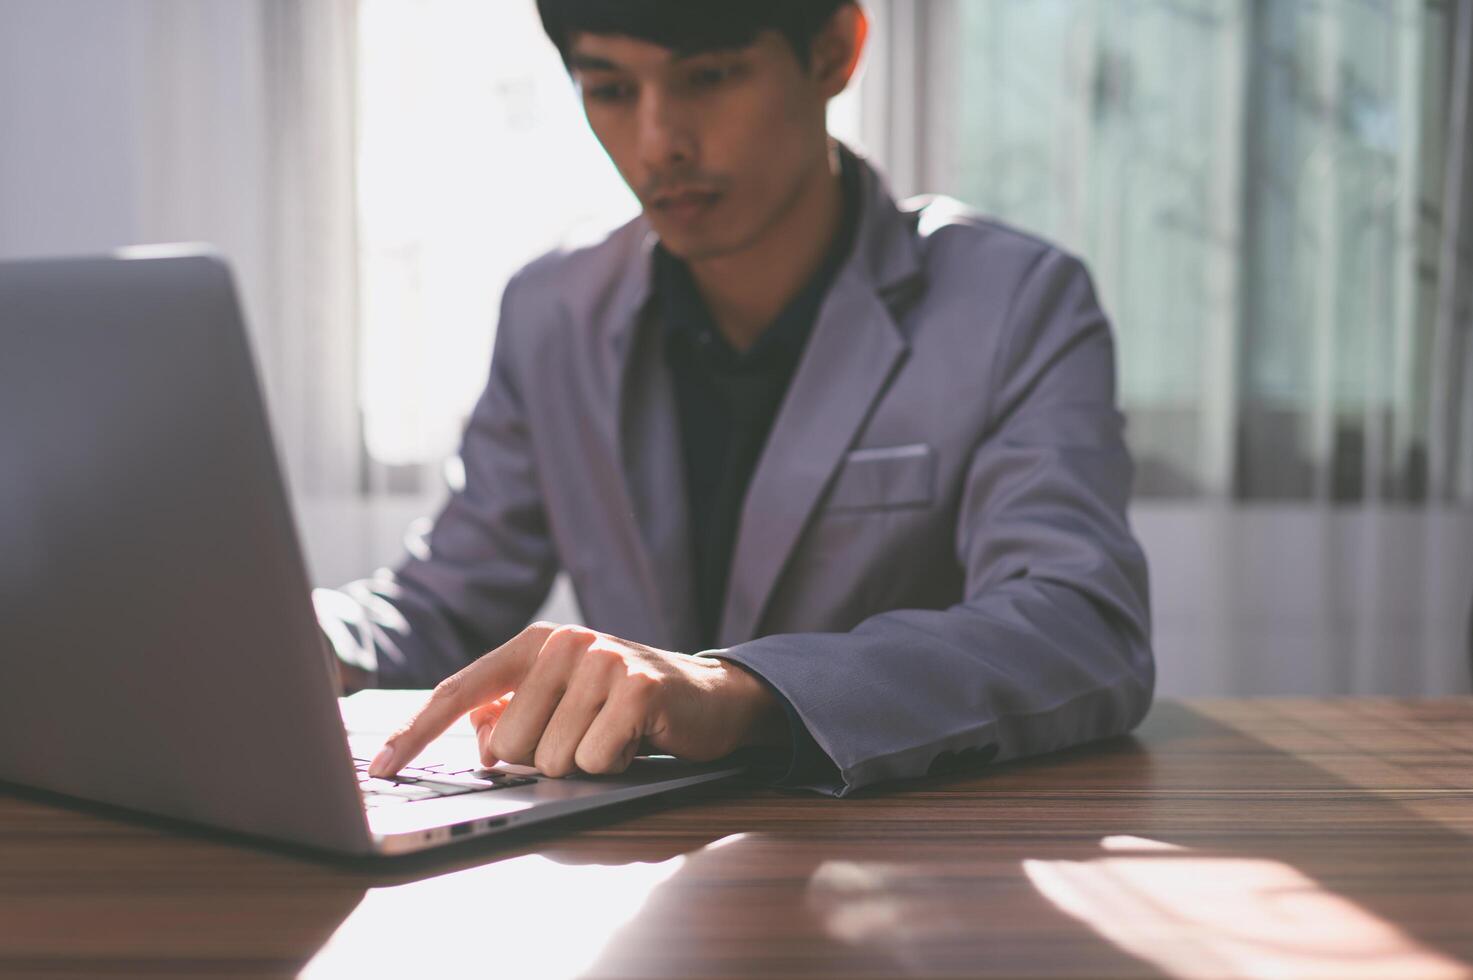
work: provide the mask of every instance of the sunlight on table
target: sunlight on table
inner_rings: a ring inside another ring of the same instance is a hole
[[[1129,954],[1149,962],[1171,976],[1190,979],[1229,976],[1252,978],[1282,977],[1367,978],[1466,978],[1473,975],[1458,963],[1424,947],[1395,926],[1340,895],[1332,893],[1288,864],[1270,859],[1199,856],[1188,848],[1136,837],[1106,837],[1101,846],[1113,855],[1084,861],[1024,860],[1025,875],[1053,904]]]
[[[634,918],[655,888],[676,874],[687,860],[683,854],[660,862],[617,865],[563,865],[539,855],[528,855],[404,885],[371,889],[300,976],[311,978],[381,976],[465,976],[465,963],[485,963],[482,975],[514,978],[570,977],[587,970],[619,929]]]

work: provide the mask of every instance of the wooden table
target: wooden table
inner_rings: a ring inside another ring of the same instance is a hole
[[[1327,976],[1473,977],[1473,698],[1420,701],[1368,699],[1161,702],[1135,736],[1049,757],[835,800],[737,786],[715,787],[572,819],[556,827],[382,866],[341,863],[73,807],[13,787],[0,793],[0,974],[414,976],[663,975]]]

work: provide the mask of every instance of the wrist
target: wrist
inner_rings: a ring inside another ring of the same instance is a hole
[[[736,706],[735,741],[732,750],[748,747],[784,747],[790,744],[789,722],[778,697],[766,683],[741,665],[720,659]]]

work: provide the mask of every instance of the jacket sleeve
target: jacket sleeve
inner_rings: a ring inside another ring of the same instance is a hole
[[[464,432],[460,452],[465,477],[426,532],[409,534],[407,556],[397,567],[334,590],[318,589],[312,594],[319,622],[338,657],[369,671],[380,688],[430,687],[522,629],[545,600],[558,565],[547,524],[511,345],[517,283],[515,278],[505,291],[489,379]]]
[[[1026,274],[1011,305],[991,382],[987,427],[970,454],[959,498],[955,548],[966,578],[961,602],[939,610],[892,610],[867,618],[847,633],[774,634],[709,654],[733,660],[761,676],[787,699],[834,767],[797,786],[840,797],[866,785],[1043,753],[1129,731],[1148,711],[1154,686],[1145,559],[1127,524],[1126,509],[1133,472],[1116,406],[1112,336],[1083,266],[1071,256],[1049,250]]]

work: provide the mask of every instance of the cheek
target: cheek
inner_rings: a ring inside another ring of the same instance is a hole
[[[807,112],[779,91],[765,92],[757,91],[749,98],[733,99],[709,120],[706,130],[710,162],[716,168],[737,176],[754,191],[779,188],[789,181],[794,172],[800,170],[813,142],[813,124]]]

